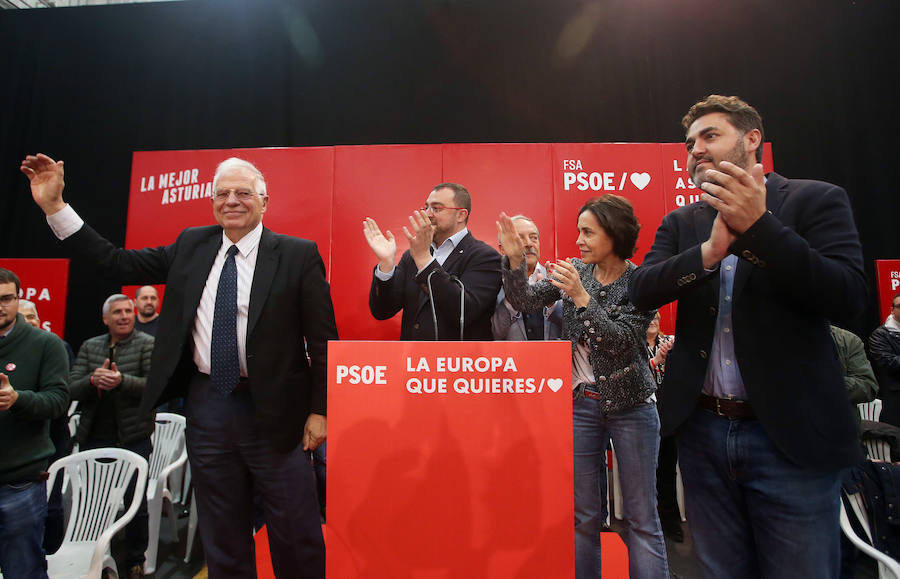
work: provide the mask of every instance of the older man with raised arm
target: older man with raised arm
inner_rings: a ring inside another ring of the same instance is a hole
[[[249,162],[235,158],[224,160],[215,171],[211,204],[217,226],[186,228],[170,246],[132,250],[118,249],[87,225],[62,199],[64,165],[42,154],[26,157],[20,169],[30,179],[32,195],[67,250],[97,264],[102,273],[119,276],[123,283],[140,285],[166,283],[166,293],[142,407],[150,410],[163,400],[186,396],[187,442],[199,507],[201,536],[211,577],[255,577],[254,547],[251,532],[254,490],[262,495],[274,569],[277,576],[320,578],[324,576],[324,549],[312,470],[305,452],[323,443],[326,433],[326,341],[338,338],[324,265],[314,242],[271,232],[261,224],[269,199],[263,174]]]

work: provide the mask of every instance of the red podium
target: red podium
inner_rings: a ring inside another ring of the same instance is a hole
[[[574,577],[573,487],[571,401],[571,345],[567,342],[339,342],[329,343],[327,571],[328,578],[535,577]]]

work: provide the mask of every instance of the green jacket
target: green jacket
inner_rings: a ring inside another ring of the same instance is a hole
[[[115,416],[117,444],[122,445],[151,435],[155,426],[155,412],[140,413],[139,408],[147,377],[150,371],[150,361],[155,338],[136,329],[129,337],[118,342],[111,353],[109,345],[110,337],[108,333],[88,339],[82,344],[69,377],[72,398],[79,401],[79,408],[82,415],[75,438],[81,445],[91,439],[93,426],[100,403],[98,389],[89,382],[95,369],[101,366],[107,358],[114,362],[122,376],[122,382],[117,388],[102,392],[102,397],[109,397]]]
[[[0,411],[0,484],[14,483],[37,480],[39,473],[47,469],[48,459],[54,452],[54,446],[49,437],[49,420],[63,414],[68,406],[69,394],[66,386],[68,370],[68,357],[62,341],[52,333],[34,328],[19,314],[11,332],[4,338],[0,339],[0,372],[6,374],[11,386],[18,392],[18,399],[8,410]]]
[[[878,384],[875,378],[872,368],[866,355],[864,345],[860,338],[851,332],[832,325],[831,332],[844,372],[844,381],[851,402],[855,404],[873,401],[878,391]]]

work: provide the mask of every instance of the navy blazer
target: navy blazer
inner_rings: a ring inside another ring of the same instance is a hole
[[[455,280],[460,279],[465,286],[464,339],[492,341],[491,318],[501,284],[500,255],[495,249],[476,239],[469,232],[459,243],[441,266],[435,259],[419,273],[409,251],[404,252],[390,280],[382,281],[373,276],[369,299],[370,312],[378,320],[389,319],[402,309],[400,340],[435,340],[434,324],[427,288],[427,280],[430,274],[440,340],[460,340],[460,321],[461,287]]]
[[[731,252],[740,257],[734,284],[733,324],[736,355],[747,394],[767,434],[787,457],[800,466],[818,469],[835,469],[854,464],[861,458],[851,406],[844,386],[843,371],[830,335],[829,320],[838,324],[851,322],[865,307],[867,293],[860,244],[845,190],[836,186],[818,181],[790,180],[771,172],[767,177],[767,212],[732,244]],[[708,238],[717,211],[700,201],[667,214],[643,263],[632,275],[629,294],[636,307],[650,309],[678,299],[675,346],[668,355],[664,385],[666,394],[660,408],[663,434],[671,433],[691,415],[697,404],[707,370],[719,301],[719,269],[708,273],[702,266],[700,244]]]
[[[276,234],[264,228],[261,236],[250,294],[246,355],[249,381],[257,420],[263,433],[277,451],[288,452],[301,441],[308,413],[326,414],[326,357],[328,340],[338,339],[329,285],[326,280],[324,264],[314,242],[294,237]],[[69,250],[97,264],[101,273],[118,278],[125,284],[167,284],[149,375],[142,402],[142,410],[148,410],[168,399],[184,396],[194,373],[192,330],[201,295],[222,240],[222,228],[218,226],[186,228],[172,245],[128,251],[116,247],[86,224],[79,231],[63,241]]]

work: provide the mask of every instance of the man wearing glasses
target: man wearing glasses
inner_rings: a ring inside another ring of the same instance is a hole
[[[374,220],[368,217],[364,222],[364,234],[369,245],[379,262],[375,269],[369,299],[370,311],[375,318],[381,320],[389,319],[403,309],[400,340],[492,340],[491,319],[500,285],[500,255],[488,245],[474,238],[466,227],[471,208],[471,197],[466,188],[456,183],[441,183],[432,190],[424,206],[409,217],[410,226],[402,228],[410,247],[396,264],[397,243],[391,231],[382,232]]]
[[[891,312],[887,317],[883,325],[874,330],[868,339],[869,354],[879,385],[879,397],[884,401],[880,421],[900,427],[900,294],[893,296]]]
[[[34,328],[18,312],[19,279],[13,272],[0,268],[0,442],[0,565],[5,577],[47,577],[45,553],[42,545],[47,508],[46,471],[54,446],[49,436],[49,421],[65,412],[69,398],[67,387],[68,358],[61,340],[51,333]]]
[[[332,302],[322,259],[314,242],[272,232],[261,223],[270,201],[264,176],[253,164],[235,157],[221,162],[214,175],[211,208],[218,225],[186,228],[170,246],[135,250],[118,249],[87,225],[63,199],[63,164],[41,154],[25,158],[20,169],[31,181],[32,195],[66,249],[95,263],[102,272],[130,284],[166,284],[166,294],[142,402],[145,411],[175,397],[186,397],[187,446],[200,514],[199,525],[210,577],[254,577],[256,572],[254,543],[250,534],[254,491],[263,498],[273,567],[277,576],[316,579],[325,577],[325,552],[312,469],[306,454],[326,440],[326,350],[328,340],[337,338]]]

